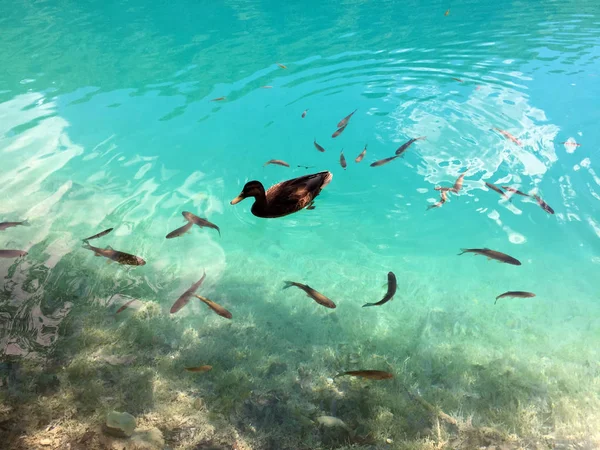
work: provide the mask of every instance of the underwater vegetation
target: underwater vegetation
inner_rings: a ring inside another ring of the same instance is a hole
[[[554,445],[596,445],[600,436],[589,427],[599,423],[599,399],[588,394],[599,390],[600,366],[584,343],[571,343],[562,360],[546,358],[542,350],[547,344],[544,332],[508,313],[505,321],[512,322],[515,344],[507,348],[503,340],[504,326],[483,324],[478,317],[477,308],[449,309],[415,301],[400,323],[388,322],[386,333],[372,333],[372,325],[359,316],[346,316],[342,325],[330,311],[304,301],[290,314],[286,307],[273,302],[256,315],[255,306],[244,304],[243,278],[224,277],[220,295],[226,305],[237,305],[235,320],[225,320],[216,314],[196,313],[183,317],[166,313],[170,303],[161,301],[161,291],[137,297],[140,303],[115,314],[127,297],[114,302],[108,288],[115,280],[97,280],[98,286],[107,286],[105,299],[99,294],[88,302],[75,305],[60,327],[60,337],[49,352],[33,359],[7,358],[0,367],[1,392],[0,430],[10,448],[37,448],[42,440],[58,448],[104,448],[127,438],[110,435],[102,427],[112,410],[130,413],[137,422],[135,439],[152,436],[170,448],[269,449],[334,449],[549,448]],[[378,367],[385,371],[341,377],[349,367]],[[69,292],[69,287],[49,274],[48,283],[60,292]],[[428,287],[409,283],[408,291],[425,293]],[[123,294],[133,294],[140,286],[124,288]],[[4,291],[1,300],[5,306],[9,296]]]

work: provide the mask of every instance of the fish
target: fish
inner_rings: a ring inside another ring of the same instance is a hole
[[[115,313],[116,314],[118,314],[125,310],[127,307],[137,300],[138,299],[134,299],[130,300],[121,306]]]
[[[452,188],[451,187],[452,192],[457,193],[459,192],[463,185],[464,178],[466,174],[466,172],[465,172],[458,177],[454,184]]]
[[[501,134],[506,138],[510,140],[517,145],[522,146],[522,143],[514,136],[510,133],[504,130],[494,127],[493,129],[497,131]]]
[[[346,169],[347,165],[346,160],[343,153],[343,148],[340,154],[340,164],[342,168]]]
[[[220,230],[218,226],[207,220],[199,217],[194,214],[190,212],[185,211],[181,213],[185,219],[189,222],[194,224],[200,227],[206,227],[211,228],[217,230],[220,236],[221,236]]]
[[[166,235],[166,239],[170,239],[182,236],[188,232],[194,224],[192,222],[188,222],[188,223],[181,227],[173,231]]]
[[[336,138],[338,136],[345,130],[346,126],[344,126],[339,128],[332,134],[332,138]]]
[[[14,258],[27,256],[28,252],[20,250],[14,250],[0,249],[0,258]]]
[[[232,314],[226,309],[214,302],[206,298],[196,294],[194,294],[194,296],[204,303],[217,314],[223,317],[228,319],[232,319]]]
[[[509,186],[501,186],[503,189],[509,192],[522,196],[529,197],[529,195],[524,193],[517,189],[513,188]]]
[[[374,380],[380,380],[389,379],[393,378],[393,374],[389,372],[377,370],[357,370],[355,371],[348,371],[337,374],[334,378],[347,375],[369,379]]]
[[[12,227],[21,226],[30,226],[29,222],[27,220],[20,222],[4,222],[0,223],[0,231],[5,230]]]
[[[481,255],[485,256],[489,259],[493,259],[508,264],[520,266],[521,265],[520,261],[506,254],[486,248],[481,249],[461,249],[461,253],[457,254],[460,255],[467,253],[473,253],[476,255]]]
[[[317,150],[321,152],[325,152],[325,149],[320,145],[316,142],[316,137],[314,140],[314,145]]]
[[[113,228],[109,228],[99,233],[85,239],[83,239],[83,242],[87,242],[87,241],[99,238],[104,236],[108,234],[113,231]]]
[[[370,163],[370,167],[376,167],[384,165],[399,157],[400,156],[397,155],[380,160],[379,160],[371,164]]]
[[[511,201],[510,197],[507,196],[506,193],[496,186],[490,183],[486,182],[485,181],[485,185],[489,188],[493,190],[498,193],[505,198],[510,202]]]
[[[169,313],[173,314],[177,312],[184,307],[195,293],[195,292],[201,285],[205,279],[206,275],[205,270],[203,275],[199,281],[195,283],[178,298],[172,306]]]
[[[353,115],[357,110],[356,108],[354,111],[338,122],[337,127],[338,128],[345,128]]]
[[[201,365],[203,366],[193,367],[186,367],[185,370],[189,372],[198,373],[202,373],[207,372],[212,370],[212,366],[208,365]]]
[[[298,288],[302,290],[311,298],[321,305],[331,309],[336,308],[335,303],[325,296],[312,288],[310,286],[295,282],[289,281],[284,281],[285,285],[283,289],[286,289],[293,286]]]
[[[441,200],[436,203],[429,206],[428,206],[427,210],[434,208],[441,207],[447,200],[447,192],[451,189],[449,188],[439,188],[441,196],[440,199]]]
[[[508,291],[496,297],[494,304],[496,304],[498,299],[509,297],[518,298],[528,298],[537,297],[534,293],[522,291]]]
[[[394,273],[390,271],[388,274],[388,288],[387,292],[383,298],[379,302],[373,303],[367,303],[363,305],[363,307],[374,306],[379,306],[384,304],[393,298],[396,292],[397,286],[397,281]]]
[[[283,69],[287,69],[288,68],[284,65],[279,63],[277,63],[278,66]]]
[[[262,86],[261,88],[266,89],[272,89],[273,87],[274,86],[267,85],[266,86]]]
[[[561,144],[570,146],[574,146],[576,147],[581,146],[581,144],[573,141],[567,141],[565,142],[561,142]]]
[[[311,166],[297,165],[297,167],[302,168],[308,169],[313,168],[316,166]]]
[[[444,16],[448,16],[450,14],[450,10],[449,9],[445,11]]]
[[[543,209],[550,214],[554,214],[554,210],[543,200],[538,196],[534,194],[533,197],[538,203],[539,206]]]
[[[290,167],[290,165],[286,162],[282,160],[279,160],[274,159],[267,161],[263,166],[263,167],[269,165],[269,164],[278,165],[286,167]]]
[[[306,110],[304,110],[301,116],[303,118],[305,118],[307,114],[308,110],[307,108]]]
[[[355,158],[355,162],[357,163],[361,162],[366,154],[367,150],[367,146],[366,144],[362,152]]]
[[[406,142],[397,149],[395,153],[396,155],[401,156],[415,141],[420,140],[426,139],[426,136],[420,136],[422,137],[412,138]]]
[[[217,97],[219,98],[215,98],[210,101],[221,101],[226,100],[226,97]]]
[[[452,79],[458,82],[463,83],[464,81],[462,79],[458,78],[452,77]]]
[[[140,257],[130,254],[112,249],[112,247],[108,246],[104,249],[92,246],[87,242],[85,242],[83,247],[94,252],[95,256],[102,256],[108,259],[116,262],[122,265],[142,266],[147,263]]]

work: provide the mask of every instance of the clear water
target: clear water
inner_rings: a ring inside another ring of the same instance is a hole
[[[530,2],[349,1],[289,2],[261,1],[186,2],[130,1],[122,3],[17,0],[0,4],[0,221],[29,220],[30,226],[0,230],[0,248],[28,250],[25,259],[0,259],[1,434],[10,448],[33,448],[46,438],[59,448],[78,443],[99,449],[108,437],[99,427],[110,410],[131,412],[141,428],[157,427],[167,448],[430,448],[504,445],[508,448],[600,447],[600,175],[595,163],[600,157],[600,6],[594,0]],[[251,200],[230,206],[247,180],[259,180],[266,186],[321,169],[333,172],[333,180],[317,198],[316,209],[278,219],[262,220],[250,214]],[[132,268],[109,264],[81,247],[81,239],[112,226],[116,230],[95,243],[140,255],[148,264]],[[234,319],[228,322],[197,302],[170,316],[170,305],[206,270],[207,278],[199,292],[231,310]],[[217,223],[223,233],[198,228],[178,239],[166,240],[164,235],[182,225],[184,209]],[[550,216],[529,198],[515,196],[510,204],[484,186],[485,181],[539,194],[557,213]],[[335,311],[320,307],[297,289],[282,290],[284,279],[310,284],[338,304]],[[518,267],[456,253],[472,247],[487,247],[513,255],[523,263]],[[392,381],[330,380],[342,370],[379,369],[395,373]],[[425,210],[440,197],[433,187],[450,185],[466,170],[464,188],[440,208]],[[395,272],[399,286],[394,300],[378,308],[361,307],[384,296],[387,271]],[[404,158],[374,169],[368,164],[391,155],[402,143],[417,135],[428,138],[411,145]],[[534,299],[493,299],[509,289],[536,292]],[[457,429],[414,399],[422,399],[457,420]],[[331,139],[337,122],[357,108],[342,136]],[[339,417],[350,428],[317,424],[322,415]],[[519,147],[492,130],[494,126],[511,132],[524,144]],[[190,375],[184,367],[212,364],[212,372]],[[292,167],[262,166],[269,159],[285,159]],[[115,311],[131,298],[140,300],[115,317]],[[360,164],[353,161],[367,143],[367,155]],[[342,148],[349,165],[344,171],[338,161]],[[312,145],[315,138],[327,151],[319,154]]]

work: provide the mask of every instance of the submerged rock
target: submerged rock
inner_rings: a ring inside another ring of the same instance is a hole
[[[113,411],[108,414],[105,425],[105,431],[106,433],[116,437],[128,437],[132,436],[136,427],[136,420],[131,414],[124,412]]]
[[[153,428],[139,430],[135,432],[131,438],[131,443],[133,448],[143,450],[158,450],[163,449],[165,444],[162,433],[157,427],[151,427]]]

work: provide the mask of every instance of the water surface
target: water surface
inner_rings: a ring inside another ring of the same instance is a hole
[[[499,4],[481,0],[460,3],[345,0],[341,2],[201,1],[104,3],[51,0],[0,5],[0,222],[28,220],[31,226],[0,230],[0,248],[28,250],[23,259],[0,259],[1,432],[15,449],[49,438],[58,447],[77,442],[87,433],[90,447],[106,439],[98,427],[109,410],[129,411],[144,426],[158,428],[170,448],[198,448],[202,445],[258,449],[339,448],[353,444],[367,448],[425,448],[433,442],[462,447],[490,445],[536,448],[558,445],[600,447],[600,333],[600,204],[599,143],[600,9],[594,1]],[[247,180],[260,180],[265,186],[323,169],[333,172],[333,180],[315,201],[316,209],[277,219],[262,220],[250,214],[251,200],[230,206]],[[94,243],[143,256],[146,266],[130,268],[109,264],[82,248],[81,239],[112,226],[116,230]],[[199,292],[233,312],[231,323],[194,301],[174,316],[168,308],[206,270],[207,278]],[[223,233],[196,228],[181,238],[166,240],[164,235],[184,224],[181,211],[190,211],[217,224]],[[394,372],[394,381],[366,382],[331,378],[342,370],[377,369]],[[282,290],[285,279],[309,284],[337,303],[335,311],[320,307],[297,289]],[[515,267],[459,253],[461,248],[485,248],[506,252],[523,263]],[[485,181],[538,195],[556,211],[548,215],[532,197],[513,196],[510,202],[485,187]],[[395,272],[399,286],[394,300],[377,309],[361,305],[381,299],[388,271]],[[440,208],[426,209],[440,199],[436,186],[449,187],[466,171],[463,188]],[[406,140],[420,136],[401,159],[373,169],[370,163],[389,156]],[[458,421],[458,429],[440,420],[414,398],[421,398]],[[322,415],[338,416],[352,429],[319,427],[315,421]],[[535,292],[535,299],[493,299],[511,289]],[[338,120],[357,109],[344,133],[332,140]],[[183,367],[212,364],[210,373],[189,375]],[[496,433],[492,444],[477,439],[486,427]],[[292,167],[262,166],[268,159],[283,159]],[[506,139],[493,128],[509,131],[522,145]],[[131,299],[139,299],[116,317],[115,310]],[[342,148],[349,165],[344,171],[338,161]],[[353,161],[367,144],[367,155],[360,164]],[[315,138],[327,151],[319,154],[312,144]]]

